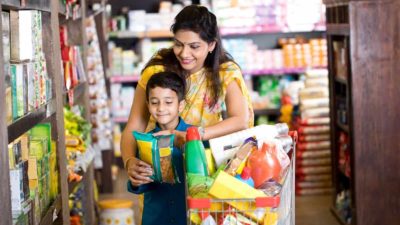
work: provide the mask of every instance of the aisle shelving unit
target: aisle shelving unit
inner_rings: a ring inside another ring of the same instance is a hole
[[[26,1],[26,5],[21,5],[20,0],[3,0],[0,5],[1,11],[31,9],[37,10],[42,12],[43,41],[43,49],[49,76],[52,81],[52,98],[49,102],[30,112],[7,126],[6,117],[5,113],[1,113],[0,118],[0,179],[3,183],[0,193],[0,198],[3,204],[0,210],[0,224],[12,224],[10,180],[9,167],[8,144],[41,122],[47,122],[51,123],[52,131],[52,138],[56,143],[58,168],[59,174],[59,193],[41,218],[40,224],[69,224],[69,201],[68,197],[70,192],[67,179],[65,137],[63,108],[66,103],[66,94],[64,91],[64,79],[61,73],[62,66],[60,62],[61,57],[59,32],[60,18],[65,17],[66,10],[59,0],[54,0]],[[86,201],[84,204],[86,209],[85,213],[85,217],[87,224],[95,224],[93,193],[93,169],[91,165],[84,176],[83,181],[85,188]],[[81,102],[86,109],[88,109],[88,101],[87,84],[83,83],[74,88],[75,102]],[[5,94],[5,85],[3,81],[5,75],[2,68],[0,74],[0,108],[6,109]],[[84,19],[78,21],[74,21],[75,30],[83,30],[84,26]],[[0,46],[0,65],[4,65],[3,52],[3,45],[1,41]],[[84,31],[82,38],[82,43],[85,43]],[[85,1],[81,0],[81,5],[85,6]],[[81,11],[85,12],[85,7],[81,7]],[[2,22],[0,17],[0,28],[2,28]],[[82,12],[82,18],[86,17]],[[85,56],[85,46],[83,52]]]
[[[397,224],[399,218],[395,209],[400,208],[399,155],[397,151],[400,147],[399,141],[400,137],[398,117],[400,100],[399,78],[400,69],[398,61],[400,54],[399,48],[400,38],[399,26],[400,22],[400,2],[396,0],[380,1],[324,0],[327,7],[327,37],[328,41],[331,125],[332,130],[331,135],[332,171],[334,190],[331,210],[341,224],[363,225],[384,224]],[[347,200],[343,202],[343,196],[347,196]]]

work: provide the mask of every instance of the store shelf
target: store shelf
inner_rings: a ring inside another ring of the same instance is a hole
[[[325,27],[315,27],[314,29],[310,30],[301,30],[297,31],[293,30],[294,31],[282,29],[282,27],[276,26],[254,26],[252,27],[234,27],[230,28],[226,27],[222,27],[220,28],[220,32],[222,36],[231,36],[242,35],[263,34],[284,33],[293,33],[312,32],[325,32]]]
[[[271,69],[253,70],[243,71],[243,74],[249,74],[254,76],[265,75],[275,75],[292,74],[296,74],[303,73],[308,69],[306,68],[271,68]]]
[[[26,1],[21,1],[21,9],[31,9],[38,10],[42,11],[51,12],[51,8],[50,1],[52,0],[38,0],[34,1],[28,0],[24,0]],[[23,5],[23,2],[25,2],[25,5]]]
[[[20,0],[2,0],[2,3],[1,3],[3,10],[6,9],[15,9],[20,8],[21,4],[20,6]]]
[[[67,12],[66,7],[66,5],[60,2],[59,5],[59,13],[60,15],[64,15],[65,16]]]
[[[280,114],[280,109],[255,109],[254,112],[255,115],[258,116],[262,115],[279,116]]]
[[[84,95],[86,82],[82,82],[77,85],[71,90],[73,93],[73,102],[75,103],[79,101],[83,96]],[[64,92],[64,104],[66,105],[68,102],[68,92]]]
[[[140,32],[128,31],[124,31],[110,32],[109,34],[109,38],[122,38],[120,39],[127,38],[169,38],[173,37],[173,34],[168,30],[151,30],[147,31]]]
[[[137,82],[140,78],[140,76],[135,74],[131,75],[122,75],[112,76],[109,78],[111,83],[128,83]]]
[[[23,134],[30,130],[32,128],[36,125],[41,122],[55,113],[55,102],[56,101],[52,100],[46,104],[38,108],[36,111],[30,112],[24,116],[20,118],[8,126],[8,141],[9,143],[13,141]]]
[[[347,85],[347,81],[346,78],[341,77],[339,76],[335,76],[335,81],[336,81],[342,84]]]
[[[341,123],[338,121],[336,123],[339,128],[344,131],[348,133],[349,133],[349,126]]]
[[[334,206],[333,205],[330,209],[332,213],[338,220],[340,224],[345,225],[351,225],[347,223],[343,220],[343,219],[339,214]]]
[[[346,36],[350,35],[350,28],[349,24],[327,24],[327,34],[332,35],[341,35]]]
[[[128,117],[113,117],[112,120],[114,123],[127,123],[128,119]]]
[[[61,201],[61,197],[62,196],[58,195],[47,211],[42,218],[39,224],[42,225],[54,224],[53,223],[54,221],[61,210],[61,205],[62,207]]]

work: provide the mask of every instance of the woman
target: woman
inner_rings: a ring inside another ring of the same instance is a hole
[[[173,71],[185,79],[188,87],[185,106],[180,117],[187,123],[200,127],[202,139],[207,140],[221,136],[253,126],[254,116],[250,98],[239,67],[227,53],[223,50],[215,15],[211,13],[203,6],[191,5],[184,8],[176,17],[171,29],[174,35],[174,43],[172,48],[160,50],[147,64],[142,72],[141,78],[135,91],[135,95],[128,122],[122,134],[121,149],[124,162],[132,186],[135,187],[152,182],[149,177],[152,173],[151,166],[134,157],[136,153],[136,144],[131,131],[143,132],[153,129],[155,124],[148,111],[146,104],[145,88],[148,80],[153,74],[163,71]],[[185,142],[185,132],[175,131],[162,131],[154,135],[172,133],[176,135],[175,143],[179,146]],[[227,118],[222,120],[221,111],[226,108]]]

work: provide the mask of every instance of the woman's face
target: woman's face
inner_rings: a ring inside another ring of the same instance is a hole
[[[186,30],[180,30],[175,33],[174,40],[173,51],[181,65],[183,69],[187,71],[191,74],[196,72],[200,70],[203,66],[206,58],[210,51],[213,51],[215,47],[215,42],[208,43],[200,38],[199,34],[192,31]]]

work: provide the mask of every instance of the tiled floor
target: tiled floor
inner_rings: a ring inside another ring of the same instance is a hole
[[[332,197],[329,195],[324,195],[322,196],[296,196],[295,201],[295,215],[296,225],[339,225],[336,219],[332,214],[329,209],[331,205],[332,201]],[[114,198],[131,199],[134,203],[134,210],[137,211],[137,198],[135,195],[131,194],[126,191],[126,183],[127,179],[124,171],[119,171],[118,176],[114,184],[114,194],[104,194],[100,195],[100,199]],[[136,225],[138,225],[139,215],[135,211],[135,217]]]

